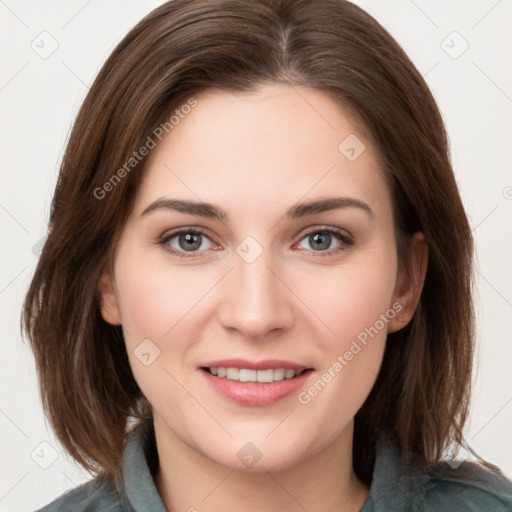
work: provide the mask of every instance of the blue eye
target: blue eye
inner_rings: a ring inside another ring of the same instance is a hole
[[[202,256],[204,252],[218,247],[205,233],[201,228],[182,228],[163,235],[157,242],[164,247],[166,251],[179,257],[188,258],[193,258]],[[302,250],[305,250],[319,256],[329,256],[344,250],[349,246],[354,244],[353,239],[342,232],[332,228],[322,228],[307,231],[296,245],[300,245],[305,239],[311,248],[298,247]],[[333,247],[331,245],[337,241],[338,243]]]
[[[343,250],[348,246],[353,245],[353,240],[348,236],[337,230],[330,228],[323,228],[310,231],[304,235],[301,241],[306,240],[312,249],[313,252],[320,253],[319,256],[331,255]],[[331,243],[338,241],[338,245],[333,248]]]
[[[195,228],[188,228],[175,231],[166,235],[160,240],[160,244],[164,246],[167,251],[180,257],[196,257],[201,255],[194,253],[206,251],[210,247],[205,247],[205,241],[210,240],[211,245],[215,246],[202,230]]]

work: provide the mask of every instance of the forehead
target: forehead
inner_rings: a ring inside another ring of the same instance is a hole
[[[277,211],[277,206],[288,207],[300,200],[336,195],[351,196],[372,204],[373,209],[385,211],[390,209],[390,196],[376,149],[361,131],[354,116],[324,92],[304,87],[273,84],[258,87],[255,91],[240,93],[212,90],[195,97],[197,104],[179,119],[151,152],[145,166],[145,174],[136,202],[136,210],[144,209],[148,202],[167,195],[224,204],[226,209],[239,208],[254,213],[255,209]]]

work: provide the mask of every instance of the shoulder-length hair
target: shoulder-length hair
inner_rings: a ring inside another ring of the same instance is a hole
[[[363,481],[371,482],[376,440],[384,430],[397,437],[404,458],[414,451],[429,469],[453,441],[461,443],[469,404],[474,336],[474,313],[472,299],[473,238],[450,163],[447,137],[440,113],[427,84],[396,41],[373,17],[346,0],[174,0],[161,5],[138,23],[117,46],[97,76],[79,112],[65,151],[51,208],[48,235],[24,305],[22,324],[35,354],[44,409],[57,436],[70,455],[91,472],[113,479],[119,474],[121,458],[131,419],[150,418],[150,407],[132,376],[120,327],[107,324],[100,315],[97,287],[102,270],[111,268],[113,252],[138,190],[145,159],[140,150],[162,129],[173,129],[169,117],[182,105],[193,104],[195,95],[210,89],[244,92],[269,81],[321,90],[354,112],[377,149],[392,192],[398,255],[401,268],[408,268],[407,242],[415,232],[423,231],[429,251],[428,269],[420,300],[411,322],[403,329],[388,336],[382,367],[372,391],[355,417],[354,470]]]

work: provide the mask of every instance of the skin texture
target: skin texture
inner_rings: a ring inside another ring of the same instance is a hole
[[[104,320],[123,327],[130,363],[139,386],[152,405],[160,466],[155,480],[167,510],[263,510],[358,511],[370,490],[355,476],[352,466],[353,418],[373,386],[381,364],[387,334],[405,326],[414,313],[424,279],[428,253],[421,232],[413,238],[413,271],[408,281],[398,269],[391,197],[379,165],[379,154],[349,116],[325,93],[310,88],[268,84],[241,95],[212,90],[197,97],[198,104],[151,152],[135,203],[116,250],[113,277],[106,272],[99,283]],[[277,358],[314,368],[300,392],[306,390],[350,348],[354,339],[398,303],[402,309],[306,404],[300,403],[295,392],[271,405],[258,408],[235,404],[211,389],[199,367],[206,361],[237,357],[255,361]],[[225,209],[230,219],[222,221],[161,208],[140,215],[151,203],[164,197],[210,202]],[[355,198],[370,206],[373,217],[361,208],[347,207],[289,220],[283,215],[295,204],[335,196]],[[161,236],[180,227],[201,227],[207,232],[194,258],[181,258],[166,251],[166,244],[187,255],[177,236],[161,245]],[[354,245],[348,245],[334,237],[320,251],[308,235],[329,226],[353,237]],[[351,133],[365,143],[365,150],[352,162],[337,147]],[[141,363],[133,351],[147,338],[161,351],[149,367]],[[237,253],[237,247],[249,236],[257,241],[263,252],[250,264]],[[249,441],[258,449],[262,458],[249,468],[236,455]],[[323,257],[322,253],[339,247],[343,250]]]

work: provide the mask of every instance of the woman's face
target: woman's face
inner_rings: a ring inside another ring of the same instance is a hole
[[[325,93],[308,88],[269,84],[252,93],[236,94],[214,91],[196,97],[197,103],[150,152],[144,179],[116,250],[113,280],[105,275],[101,283],[103,317],[111,323],[121,322],[133,375],[154,409],[156,434],[229,468],[263,470],[287,468],[352,437],[353,418],[371,390],[381,365],[387,333],[400,328],[413,313],[398,278],[391,197],[375,149],[345,114]]]

